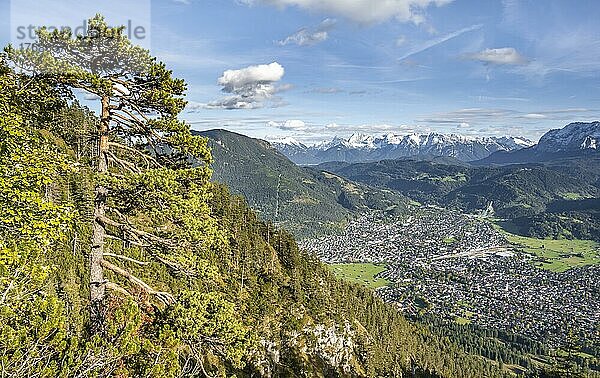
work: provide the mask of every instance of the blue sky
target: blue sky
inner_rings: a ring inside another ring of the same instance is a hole
[[[424,132],[432,131],[473,135],[518,135],[536,139],[548,129],[561,127],[572,121],[590,121],[600,118],[600,34],[595,24],[600,17],[600,1],[439,0],[157,0],[147,4],[151,9],[151,51],[189,83],[188,99],[191,103],[182,116],[196,129],[223,128],[253,136],[270,139],[289,136],[309,143],[361,131],[370,134]],[[46,13],[42,5],[23,11],[25,17],[43,17]],[[3,40],[9,41],[12,26],[9,17],[1,22]],[[53,9],[65,8],[62,14],[75,12],[70,1],[54,2]],[[135,18],[136,7],[128,7],[124,15]],[[3,0],[2,13],[9,14],[8,4]],[[95,13],[94,2],[89,2],[88,13]],[[12,0],[13,5],[27,0]]]

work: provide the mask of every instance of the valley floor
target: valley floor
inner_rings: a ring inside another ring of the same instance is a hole
[[[429,314],[462,324],[475,324],[482,327],[520,334],[554,348],[562,347],[570,334],[587,341],[596,351],[600,343],[597,326],[600,322],[600,283],[597,279],[600,273],[600,247],[597,243],[584,241],[556,241],[525,238],[507,233],[487,220],[446,209],[420,206],[407,216],[390,218],[374,212],[350,223],[343,234],[303,241],[302,246],[316,254],[324,261],[331,264],[355,264],[333,266],[338,275],[374,286],[377,279],[390,281],[388,285],[378,288],[377,293],[387,301],[396,303],[403,312],[410,316]],[[372,264],[385,265],[386,269],[368,279],[348,271],[349,267],[365,274],[372,273]]]

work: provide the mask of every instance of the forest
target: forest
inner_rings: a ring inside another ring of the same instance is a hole
[[[404,318],[397,310],[379,300],[369,288],[337,280],[325,265],[299,250],[291,235],[258,217],[240,197],[232,196],[226,187],[210,180],[212,157],[205,138],[192,135],[189,125],[177,118],[185,106],[186,84],[146,51],[131,44],[120,28],[109,27],[103,17],[96,16],[89,20],[90,35],[73,37],[69,31],[38,31],[39,50],[5,48],[0,64],[0,363],[3,377],[258,377],[508,377],[516,374],[500,361],[500,355],[477,353],[482,344],[456,342],[458,332],[451,337]],[[570,355],[528,372],[529,376],[584,376]],[[95,109],[86,108],[78,101],[85,95],[95,99]]]

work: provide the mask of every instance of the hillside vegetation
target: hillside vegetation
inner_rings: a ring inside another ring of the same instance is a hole
[[[320,169],[337,174],[351,180],[370,184],[382,188],[390,189],[421,203],[446,206],[468,212],[483,212],[513,221],[515,232],[528,236],[546,238],[575,238],[600,240],[600,222],[598,200],[600,196],[600,160],[596,158],[557,160],[547,164],[514,165],[502,167],[471,167],[424,161],[404,160],[389,160],[373,163],[350,164],[344,163],[328,163],[320,165]]]
[[[231,196],[225,187],[210,181],[212,158],[203,138],[192,136],[187,125],[176,118],[184,104],[185,83],[142,50],[131,46],[120,28],[110,28],[99,15],[88,22],[96,36],[111,36],[107,39],[72,38],[69,32],[40,32],[43,53],[9,49],[0,66],[0,362],[3,376],[13,377],[230,377],[234,376],[295,377],[500,377],[510,375],[490,361],[468,354],[447,339],[404,319],[398,312],[375,297],[370,289],[337,280],[326,266],[299,251],[293,238],[286,232],[262,220],[238,197]],[[79,104],[73,95],[77,89],[97,94],[103,110],[100,118]],[[98,43],[94,52],[106,54],[96,61],[79,58],[90,44]],[[129,91],[115,90],[115,79]],[[101,60],[109,66],[86,66]],[[195,158],[196,167],[189,166],[190,156]]]
[[[209,139],[215,162],[212,165],[215,180],[227,184],[235,194],[242,195],[255,210],[265,219],[274,222],[300,237],[314,236],[318,233],[340,231],[348,220],[367,210],[386,210],[392,213],[400,213],[406,210],[408,201],[404,196],[387,189],[374,188],[366,184],[353,182],[336,175],[315,169],[300,167],[290,161],[267,142],[223,130],[212,130],[198,134]]]

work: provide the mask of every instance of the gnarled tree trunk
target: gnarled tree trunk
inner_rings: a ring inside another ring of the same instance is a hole
[[[101,333],[104,327],[106,282],[104,278],[102,262],[104,253],[105,229],[103,224],[98,220],[105,216],[105,210],[107,194],[107,189],[101,185],[97,185],[95,192],[95,201],[92,243],[90,258],[90,326],[92,333]],[[110,98],[106,96],[102,98],[102,106],[101,121],[98,130],[98,150],[97,173],[104,173],[108,171],[107,153],[109,148],[108,137],[110,118]]]

